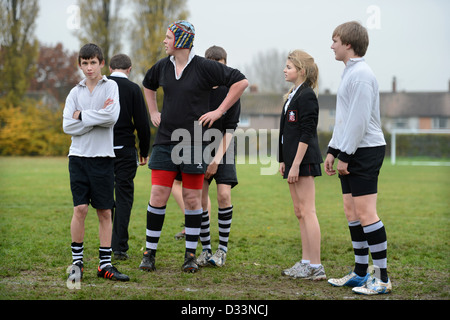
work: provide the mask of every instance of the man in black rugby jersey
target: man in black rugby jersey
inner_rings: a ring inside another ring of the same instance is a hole
[[[201,196],[205,171],[207,166],[203,158],[203,146],[210,141],[203,141],[203,131],[221,117],[240,97],[249,84],[242,73],[218,62],[206,59],[196,55],[193,49],[195,30],[193,25],[186,21],[177,21],[169,26],[163,43],[168,57],[161,59],[147,71],[143,81],[144,93],[147,102],[152,123],[158,128],[148,167],[152,170],[152,188],[147,213],[146,250],[139,269],[150,271],[155,270],[155,255],[164,220],[167,203],[176,174],[181,173],[183,186],[183,198],[185,206],[185,217],[186,243],[185,258],[182,269],[187,272],[196,272],[198,268],[195,254],[201,226],[202,212]],[[209,99],[212,88],[221,85],[227,86],[230,92],[216,110],[209,112]],[[163,107],[160,113],[156,101],[156,90],[161,87],[164,91]],[[172,139],[174,133],[188,133],[190,139],[182,140]],[[184,144],[181,157],[178,152],[172,152],[178,144]],[[199,127],[203,129],[201,135],[195,134]]]

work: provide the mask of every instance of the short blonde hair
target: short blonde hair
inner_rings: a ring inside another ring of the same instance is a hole
[[[356,55],[362,58],[366,53],[369,43],[369,39],[367,29],[360,24],[359,22],[355,21],[351,21],[342,24],[336,27],[333,33],[332,38],[339,37],[343,45],[344,44],[350,44]]]

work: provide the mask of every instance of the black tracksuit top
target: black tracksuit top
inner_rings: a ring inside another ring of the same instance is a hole
[[[119,117],[114,127],[114,146],[135,147],[136,141],[134,133],[135,129],[136,129],[139,140],[139,154],[144,157],[148,156],[150,144],[150,125],[148,112],[141,89],[137,84],[124,77],[109,76],[108,78],[113,80],[118,84],[119,90],[120,112]]]

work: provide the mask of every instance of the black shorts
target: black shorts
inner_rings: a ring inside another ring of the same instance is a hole
[[[69,163],[70,183],[73,200],[73,205],[76,206],[86,204],[90,204],[97,209],[111,209],[114,205],[114,158],[110,157],[87,157],[69,156]]]
[[[216,174],[207,180],[210,185],[213,179],[216,181],[216,184],[224,184],[232,186],[230,187],[232,188],[238,184],[238,182],[235,164],[219,164]],[[178,173],[175,179],[175,180],[180,181],[182,181],[182,178],[181,173]]]
[[[320,164],[301,164],[299,170],[299,176],[314,176],[312,177],[320,176],[323,174],[321,172],[321,168]],[[289,173],[291,166],[287,165],[286,164],[283,178],[287,180]]]
[[[230,187],[232,188],[238,184],[238,182],[235,164],[219,164],[217,171],[215,175],[208,179],[208,183],[210,184],[214,178],[215,182],[216,180],[216,184],[224,184],[232,186]]]
[[[190,146],[184,147],[177,145],[154,145],[151,154],[148,166],[150,169],[181,172],[192,174],[204,174],[206,170],[206,163],[204,162],[203,155],[204,146]],[[187,150],[191,154],[186,154]],[[177,149],[173,149],[177,147]]]
[[[358,148],[348,164],[348,171],[351,173],[345,176],[339,175],[343,194],[352,194],[352,196],[360,196],[377,193],[378,176],[385,156],[385,146],[381,146],[377,147]]]

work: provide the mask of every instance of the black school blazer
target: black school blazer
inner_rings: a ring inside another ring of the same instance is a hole
[[[291,166],[297,152],[299,141],[309,145],[301,163],[304,164],[319,164],[323,162],[318,143],[317,131],[319,108],[317,97],[314,91],[306,84],[302,84],[293,97],[285,113],[284,109],[285,103],[282,108],[280,122],[280,130],[278,154],[278,162],[284,162],[287,166]],[[283,143],[280,142],[283,136]]]

